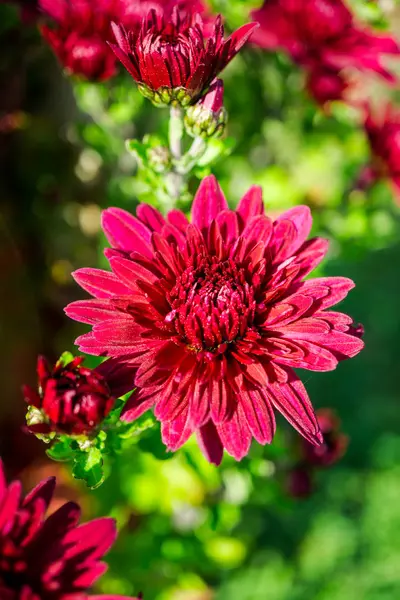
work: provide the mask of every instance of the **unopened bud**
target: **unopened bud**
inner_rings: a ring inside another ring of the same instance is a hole
[[[207,138],[214,137],[218,137],[223,134],[227,119],[227,113],[223,105],[224,86],[222,80],[218,79],[213,82],[208,91],[196,104],[188,108],[185,117],[185,126],[188,133],[193,137],[202,137]]]

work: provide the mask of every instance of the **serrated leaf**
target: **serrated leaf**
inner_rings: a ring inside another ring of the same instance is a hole
[[[75,478],[84,480],[90,489],[95,489],[103,483],[105,478],[103,467],[103,462],[102,455],[99,449],[93,446],[86,452],[81,452],[75,455],[75,463],[73,469],[73,475]]]

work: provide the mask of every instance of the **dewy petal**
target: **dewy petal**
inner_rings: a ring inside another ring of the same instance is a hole
[[[190,437],[193,431],[192,427],[188,418],[188,410],[186,409],[176,418],[174,420],[162,423],[161,428],[162,441],[166,446],[168,451],[175,451],[181,447]]]
[[[102,227],[107,238],[112,247],[130,252],[136,251],[151,258],[152,255],[150,243],[151,237],[151,230],[144,224],[126,211],[118,208],[109,208],[104,211],[102,215]]]
[[[214,424],[209,420],[208,422],[197,430],[197,440],[201,451],[207,460],[214,465],[219,466],[223,457],[223,446],[220,437]]]
[[[228,57],[227,62],[231,61],[249,39],[254,32],[260,25],[257,23],[247,23],[232,33],[230,37],[226,40],[225,44],[229,43],[230,48]]]
[[[304,386],[292,370],[288,370],[289,381],[285,384],[270,384],[268,387],[268,394],[274,406],[304,438],[314,445],[320,445],[323,441],[316,416]]]
[[[269,399],[266,393],[260,390],[249,391],[243,390],[239,399],[249,427],[252,434],[258,443],[263,444],[270,444],[274,436],[276,427],[274,413]]]
[[[130,294],[130,289],[125,286],[113,273],[99,269],[91,268],[83,268],[71,273],[76,282],[84,289],[96,298],[110,298],[114,296],[121,296]]]
[[[248,454],[250,448],[252,437],[244,412],[239,403],[235,412],[229,420],[218,424],[216,428],[222,443],[227,452],[237,460],[239,461]]]
[[[138,390],[133,393],[127,402],[123,409],[121,416],[122,421],[129,422],[133,422],[143,414],[153,407],[159,394],[158,388],[145,388],[147,389]]]
[[[211,224],[211,223],[221,211],[229,209],[224,195],[215,176],[211,175],[203,179],[195,196],[192,207],[192,223],[195,225],[204,233]]]
[[[264,205],[263,201],[262,188],[259,186],[252,186],[245,195],[241,199],[238,206],[237,211],[245,223],[252,217],[258,216],[264,214]]]
[[[293,223],[296,233],[296,235],[293,240],[291,238],[287,239],[280,252],[279,258],[283,261],[294,254],[299,249],[309,236],[312,224],[311,210],[306,206],[297,206],[285,212],[276,219],[274,226],[277,227],[279,223],[286,221]]]

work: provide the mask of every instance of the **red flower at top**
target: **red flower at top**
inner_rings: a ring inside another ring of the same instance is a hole
[[[247,454],[253,437],[261,444],[271,443],[275,430],[274,409],[278,410],[310,442],[320,444],[322,437],[310,400],[294,368],[324,371],[334,370],[339,361],[355,356],[363,346],[349,316],[329,309],[345,297],[354,284],[351,280],[338,277],[303,280],[325,256],[329,244],[322,238],[307,239],[311,226],[310,210],[304,206],[293,208],[274,221],[265,216],[261,190],[255,186],[243,197],[236,211],[230,210],[216,179],[211,176],[203,180],[193,203],[191,224],[180,211],[172,210],[165,218],[149,205],[138,205],[137,218],[120,209],[110,208],[103,213],[103,228],[112,248],[105,251],[113,272],[83,268],[74,273],[75,280],[95,298],[72,303],[65,310],[70,317],[92,325],[92,331],[77,339],[82,352],[113,357],[102,364],[104,375],[130,383],[122,392],[138,387],[125,407],[124,420],[133,420],[152,407],[162,424],[163,441],[171,451],[184,444],[193,432],[197,432],[200,446],[210,461],[219,464],[224,448],[238,460]]]
[[[200,14],[203,18],[207,13],[207,8],[203,0],[120,0],[121,5],[120,14],[120,19],[126,28],[130,29],[137,25],[140,25],[143,18],[147,17],[150,10],[154,10],[160,14],[164,13],[171,14],[175,6],[178,6],[180,12],[188,12]]]
[[[112,38],[111,22],[120,17],[118,0],[39,0],[41,10],[54,21],[50,26],[45,25],[41,27],[42,34],[53,50],[60,62],[69,74],[73,74],[94,81],[103,81],[113,76],[116,71],[116,61],[106,42]]]
[[[370,107],[367,107],[367,114],[365,120],[365,128],[373,154],[374,160],[368,171],[370,175],[369,180],[373,180],[381,178],[387,178],[391,181],[396,199],[400,203],[400,112],[390,105],[387,105],[386,110],[382,111],[375,115]]]
[[[382,64],[382,58],[386,55],[396,55],[400,53],[400,47],[392,37],[380,35],[368,28],[356,23],[351,12],[342,0],[265,0],[264,5],[252,13],[253,18],[260,23],[260,27],[251,40],[263,48],[274,50],[280,48],[286,50],[296,62],[307,69],[309,78],[308,87],[319,102],[338,99],[342,96],[347,87],[346,79],[342,71],[347,68],[374,72],[391,82],[396,80]]]
[[[121,25],[113,25],[117,45],[111,44],[112,48],[118,58],[139,85],[139,89],[156,104],[179,104],[183,106],[194,103],[240,50],[257,26],[254,22],[243,26],[224,41],[224,30],[220,15],[216,18],[210,36],[206,35],[201,15],[193,13],[181,13],[177,6],[171,14],[159,14],[153,9],[142,22],[140,29],[135,28],[128,31]]]
[[[108,568],[101,560],[116,539],[116,533],[114,521],[108,518],[101,518],[78,526],[80,507],[72,502],[64,504],[45,520],[45,514],[52,498],[55,486],[55,479],[51,478],[43,481],[23,499],[21,489],[21,483],[17,480],[7,486],[0,460],[0,600],[130,600],[117,595],[88,596],[88,590]]]

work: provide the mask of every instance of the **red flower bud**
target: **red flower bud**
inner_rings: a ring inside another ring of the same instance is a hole
[[[170,16],[166,13],[160,14],[153,10],[142,21],[141,27],[126,31],[122,25],[112,25],[117,44],[111,44],[113,51],[137,83],[141,92],[156,105],[178,105],[185,106],[195,103],[215,78],[237,54],[258,24],[246,24],[224,41],[224,29],[219,15],[216,19],[210,37],[206,42],[207,35],[204,24],[199,14],[183,13],[176,7]]]
[[[30,406],[38,409],[28,416],[28,429],[33,433],[44,434],[52,432],[74,435],[88,434],[101,423],[113,407],[114,401],[105,379],[96,371],[82,366],[83,357],[77,357],[67,363],[63,356],[56,364],[52,370],[46,359],[40,356],[37,365],[37,370],[39,385],[38,392],[25,385],[23,390],[26,401]]]
[[[194,105],[189,107],[185,116],[185,125],[188,133],[194,137],[207,137],[218,136],[222,134],[226,125],[227,115],[226,111],[223,105],[224,91],[223,80],[217,79],[212,84],[206,94]]]
[[[340,72],[336,70],[327,68],[318,68],[313,70],[308,74],[307,83],[307,87],[309,92],[321,106],[330,101],[343,99],[345,93],[349,86],[349,84]]]

